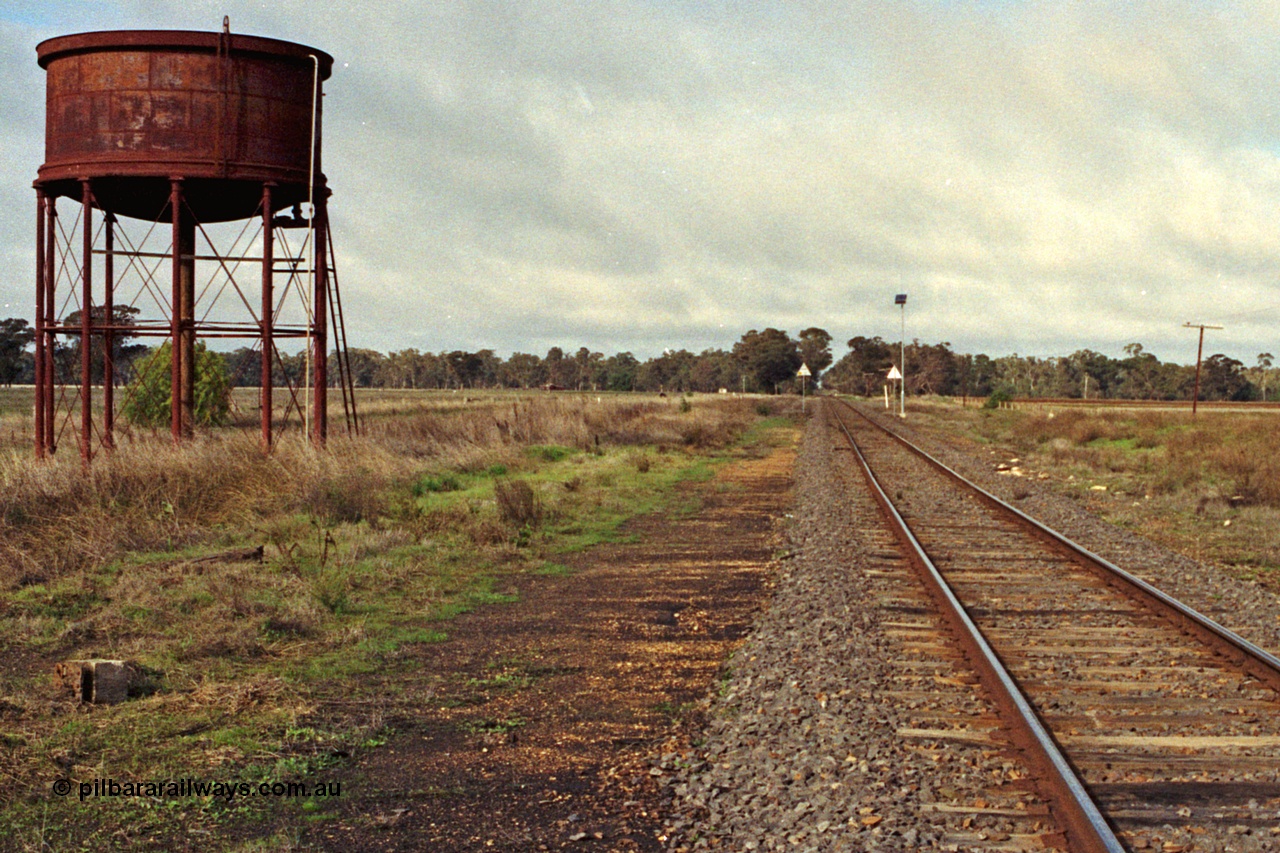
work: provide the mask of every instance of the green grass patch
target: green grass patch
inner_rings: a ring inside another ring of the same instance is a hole
[[[415,496],[420,497],[430,493],[448,492],[459,491],[462,487],[461,479],[458,474],[452,472],[444,474],[428,474],[414,484],[412,492]]]
[[[489,717],[467,720],[461,724],[462,729],[471,735],[498,734],[503,734],[512,732],[526,725],[528,721],[517,715],[512,717],[500,718],[493,718]]]
[[[532,445],[524,449],[526,455],[537,460],[554,463],[559,462],[571,456],[576,452],[573,448],[555,445]]]

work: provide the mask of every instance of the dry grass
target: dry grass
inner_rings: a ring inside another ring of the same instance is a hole
[[[749,401],[705,397],[687,410],[663,400],[603,395],[496,396],[459,402],[402,394],[369,420],[368,436],[355,440],[335,437],[326,452],[315,452],[295,435],[286,437],[269,457],[259,452],[253,431],[224,430],[175,449],[165,438],[136,433],[85,472],[73,452],[41,464],[16,451],[0,460],[0,644],[10,662],[0,673],[0,822],[15,828],[20,848],[41,849],[48,828],[73,841],[105,824],[121,838],[139,837],[128,803],[49,798],[49,785],[60,776],[229,774],[277,780],[311,772],[336,750],[350,752],[377,728],[389,696],[371,694],[409,656],[413,644],[443,640],[449,617],[481,604],[504,601],[500,577],[544,565],[557,554],[608,540],[623,520],[656,505],[665,489],[706,465],[702,449],[728,445],[759,420]],[[129,658],[145,666],[151,677],[146,697],[86,713],[53,696],[47,674],[55,660],[92,656]],[[173,827],[209,827],[210,813],[200,803],[165,814]],[[211,552],[265,545],[265,562],[196,561]],[[325,711],[361,692],[360,712]],[[288,733],[317,732],[309,741]]]
[[[1083,475],[1093,471],[1121,475],[1127,490],[1147,494],[1172,494],[1188,489],[1229,493],[1246,503],[1280,508],[1280,469],[1274,461],[1280,448],[1279,423],[1274,414],[1207,411],[1194,420],[1186,411],[1095,409],[1075,406],[1055,410],[1047,406],[1026,409],[991,411],[958,408],[942,402],[917,404],[936,423],[960,430],[982,442],[1004,446],[1012,453],[1065,469],[1077,467]]]
[[[541,503],[533,489],[526,481],[501,479],[494,482],[494,493],[499,516],[503,522],[518,528],[531,527],[537,525],[542,515]]]
[[[1166,411],[1071,408],[1056,410],[1044,408],[982,412],[941,405],[927,406],[929,424],[960,431],[997,450],[996,455],[1017,456],[1026,470],[1046,473],[1061,490],[1088,504],[1091,510],[1120,525],[1130,527],[1194,557],[1219,563],[1231,570],[1280,587],[1280,420],[1275,413],[1248,413],[1207,410],[1194,419],[1188,411]]]
[[[331,522],[354,521],[384,512],[386,487],[405,467],[376,446],[357,447],[353,442],[336,441],[330,453],[316,453],[298,439],[284,440],[271,457],[264,457],[250,438],[234,434],[204,438],[179,449],[162,440],[135,443],[99,460],[87,474],[76,459],[61,458],[42,464],[13,456],[0,467],[0,587],[50,580],[132,551],[178,550],[219,539],[214,532],[248,528],[276,514],[305,511]]]
[[[54,579],[131,551],[177,550],[217,540],[216,531],[249,530],[275,516],[308,512],[329,525],[386,517],[395,487],[411,480],[423,466],[473,472],[517,457],[521,446],[559,445],[586,450],[621,445],[723,446],[753,419],[745,402],[713,400],[683,413],[667,402],[636,402],[619,397],[592,398],[576,395],[513,400],[500,397],[461,408],[430,407],[396,417],[373,419],[363,439],[334,438],[326,453],[316,453],[295,435],[279,443],[270,458],[259,453],[253,433],[232,431],[208,435],[177,449],[164,438],[138,437],[98,460],[87,476],[77,459],[64,452],[43,465],[15,452],[0,463],[0,589]]]

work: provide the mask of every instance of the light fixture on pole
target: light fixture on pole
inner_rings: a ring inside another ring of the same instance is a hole
[[[905,418],[905,385],[906,381],[905,374],[905,306],[907,299],[907,294],[903,293],[895,295],[895,304],[901,306],[901,337],[900,356],[902,379],[901,377],[900,398],[900,417]]]

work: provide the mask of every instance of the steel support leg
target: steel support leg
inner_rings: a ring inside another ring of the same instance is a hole
[[[43,189],[37,188],[36,241],[36,271],[35,368],[34,448],[37,459],[45,459],[47,451],[45,440],[46,396],[44,392],[45,330],[45,218],[46,198]]]
[[[45,292],[44,302],[45,314],[44,326],[45,336],[39,344],[45,349],[44,364],[44,376],[41,383],[45,399],[45,430],[44,445],[49,454],[56,453],[55,432],[56,412],[54,402],[56,335],[53,330],[56,310],[55,296],[57,252],[56,247],[56,225],[57,213],[55,196],[47,196],[45,210],[45,246],[46,256],[44,268],[45,277],[42,284]]]
[[[82,185],[82,282],[80,328],[81,370],[81,399],[80,454],[83,463],[87,465],[92,460],[92,331],[93,327],[92,308],[92,245],[93,241],[92,224],[93,193],[90,180],[83,180]]]
[[[114,336],[113,326],[115,322],[114,309],[114,269],[115,229],[116,217],[109,212],[104,215],[105,235],[103,327],[102,335],[103,365],[103,446],[109,450],[114,449]]]
[[[270,452],[273,438],[273,409],[272,362],[274,350],[273,334],[274,330],[273,258],[274,242],[272,203],[272,183],[268,182],[263,187],[263,240],[262,293],[260,397],[261,411],[261,441],[264,452]]]

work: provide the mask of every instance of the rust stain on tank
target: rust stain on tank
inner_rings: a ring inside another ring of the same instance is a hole
[[[311,121],[314,73],[327,80],[334,60],[327,53],[304,45],[256,36],[185,31],[111,31],[60,36],[37,45],[38,62],[47,71],[46,156],[36,181],[50,194],[78,198],[80,179],[92,178],[96,200],[104,209],[145,220],[159,217],[168,199],[170,177],[184,178],[188,202],[198,220],[210,222],[251,217],[261,198],[261,183],[271,180],[280,187],[272,197],[280,210],[306,198],[311,165]],[[317,136],[315,169],[319,172],[319,140]],[[317,131],[322,110],[317,100]]]

